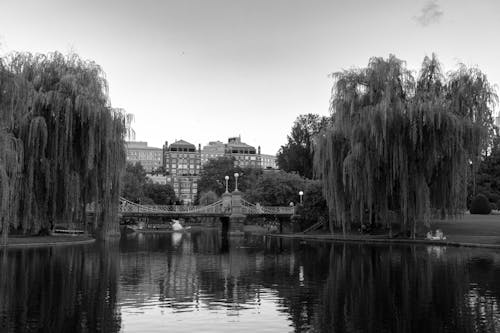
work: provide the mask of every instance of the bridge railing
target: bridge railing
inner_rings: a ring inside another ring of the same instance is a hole
[[[190,214],[188,213],[215,214],[219,214],[223,212],[222,207],[222,200],[218,201],[206,206],[173,205],[142,205],[134,203],[122,198],[120,205],[120,213],[155,213],[159,214],[164,213],[183,213]]]
[[[123,198],[120,198],[120,205],[119,209],[121,213],[151,213],[151,215],[172,214],[180,213],[181,214],[231,214],[230,206],[225,208],[221,200],[218,201],[206,206],[167,205],[142,205],[135,203]],[[294,207],[286,207],[262,206],[258,204],[253,204],[243,199],[241,200],[242,208],[242,213],[248,215],[294,215]],[[95,211],[95,205],[88,205],[87,212],[91,213]]]
[[[295,211],[295,207],[291,207],[283,206],[285,207],[271,206],[262,206],[258,204],[254,204],[242,199],[242,209],[244,214],[255,215],[293,215]]]

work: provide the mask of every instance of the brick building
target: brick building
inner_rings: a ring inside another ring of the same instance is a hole
[[[166,177],[166,182],[172,186],[178,198],[185,204],[193,204],[196,197],[197,191],[197,182],[199,178],[199,174],[201,169],[201,148],[199,145],[198,149],[192,144],[183,140],[179,140],[169,145],[166,141],[163,150],[163,161]]]
[[[140,162],[144,169],[149,173],[157,169],[162,166],[162,148],[148,147],[147,142],[134,141],[126,142],[126,161],[134,164]]]
[[[202,166],[209,160],[225,156],[226,157],[233,157],[235,160],[235,165],[242,167],[267,168],[276,168],[276,156],[272,155],[261,154],[260,150],[260,146],[256,149],[255,147],[241,141],[241,137],[231,137],[226,144],[220,141],[211,141],[208,145],[204,146],[201,154]]]

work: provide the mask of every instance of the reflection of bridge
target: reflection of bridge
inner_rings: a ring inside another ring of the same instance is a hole
[[[120,198],[119,211],[121,218],[160,217],[187,217],[213,217],[217,218],[222,222],[223,230],[235,233],[240,233],[243,229],[243,223],[246,217],[271,217],[280,220],[280,227],[282,220],[291,218],[295,213],[295,207],[291,206],[262,206],[258,204],[253,204],[241,198],[241,192],[236,190],[231,193],[227,192],[222,195],[222,199],[211,204],[203,206],[171,205],[143,205],[132,202],[124,198]],[[96,206],[90,205],[87,209],[87,214],[94,214]]]

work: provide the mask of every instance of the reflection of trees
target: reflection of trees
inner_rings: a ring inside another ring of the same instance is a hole
[[[0,331],[8,331],[73,332],[90,331],[119,332],[121,319],[116,306],[119,263],[117,259],[117,246],[108,242],[99,254],[94,248],[82,247],[71,247],[13,250],[3,253],[4,258],[0,262]]]
[[[232,238],[227,245],[217,233],[204,232],[194,233],[185,234],[179,245],[174,246],[170,235],[148,235],[142,240],[136,239],[122,240],[123,253],[121,260],[123,269],[120,277],[123,284],[122,297],[126,298],[141,295],[157,297],[158,303],[179,310],[203,306],[209,309],[226,308],[230,311],[236,311],[259,303],[260,295],[275,289],[277,285],[290,286],[279,290],[284,306],[291,309],[292,316],[300,320],[304,313],[303,304],[307,305],[308,317],[312,316],[313,300],[316,296],[309,286],[297,289],[299,272],[303,271],[304,279],[313,280],[318,276],[326,276],[327,268],[317,264],[317,251],[302,252],[297,250],[290,251],[291,241],[271,241],[262,237]],[[126,242],[129,242],[134,251],[126,252]],[[322,257],[328,256],[328,248],[323,248]],[[295,265],[295,255],[301,264]],[[165,251],[157,249],[166,247],[171,249]]]
[[[499,331],[499,311],[500,287],[496,282],[500,273],[500,256],[487,251],[415,246],[371,246],[347,244],[314,243],[304,244],[290,240],[255,237],[232,239],[226,245],[217,233],[194,232],[177,239],[171,235],[144,235],[139,238],[124,238],[120,241],[121,283],[120,298],[134,302],[133,307],[141,306],[141,300],[150,305],[152,301],[160,307],[168,307],[178,311],[193,311],[201,306],[210,310],[226,309],[232,315],[243,309],[259,306],[264,294],[275,302],[277,310],[287,313],[295,331],[342,332],[364,331],[371,332],[385,331],[390,332],[452,332]],[[98,287],[85,287],[94,293],[80,308],[98,308],[88,300],[105,298],[106,285],[100,281]],[[99,266],[93,265],[94,270],[85,269],[92,276],[103,275]],[[117,267],[110,264],[110,278],[117,275],[112,269]],[[107,309],[102,307],[91,314],[96,318],[98,312]],[[105,317],[110,317],[114,308],[110,307]],[[1,295],[6,293],[2,288]]]
[[[320,332],[350,332],[355,331],[378,332],[458,332],[495,331],[491,325],[496,325],[490,320],[478,320],[478,312],[473,305],[479,303],[476,296],[472,302],[470,295],[470,287],[476,283],[484,286],[483,281],[474,281],[468,267],[469,258],[463,250],[449,248],[447,254],[441,258],[430,258],[433,254],[428,252],[422,247],[407,246],[403,247],[374,247],[347,245],[332,245],[330,255],[329,272],[314,317],[314,325]],[[499,292],[492,295],[490,290],[487,300],[487,304],[480,307],[484,314],[479,316],[500,318],[499,308],[491,305],[498,304]]]

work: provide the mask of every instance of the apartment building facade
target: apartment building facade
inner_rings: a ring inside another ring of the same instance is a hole
[[[162,149],[148,146],[147,142],[137,141],[130,141],[125,143],[126,149],[126,161],[134,164],[138,162],[142,165],[146,172],[150,173],[156,170],[162,166]]]
[[[241,141],[241,137],[229,137],[227,144],[220,141],[211,141],[208,145],[204,146],[201,152],[202,166],[211,159],[215,159],[221,157],[230,157],[234,158],[236,166],[245,167],[261,168],[266,169],[271,168],[276,169],[276,156],[272,155],[261,154],[260,146],[256,149],[255,147]]]
[[[183,140],[179,140],[169,145],[166,141],[163,150],[163,162],[166,178],[166,182],[172,186],[178,198],[185,204],[193,204],[197,194],[197,183],[201,169],[201,149],[200,144],[196,150],[195,145]]]
[[[211,141],[207,144],[209,145],[204,146],[201,152],[201,160],[202,166],[206,163],[211,159],[217,159],[217,158],[225,156],[225,151],[226,147],[224,143],[220,141]]]

